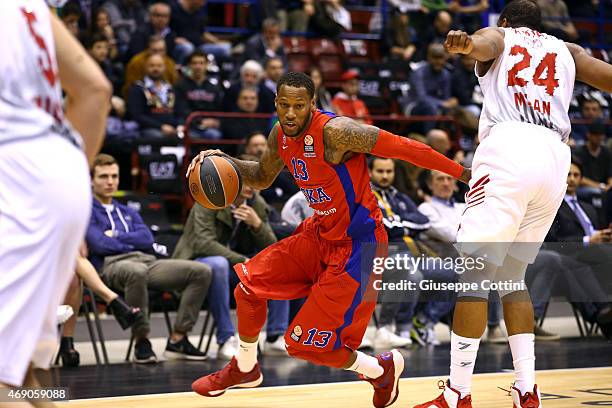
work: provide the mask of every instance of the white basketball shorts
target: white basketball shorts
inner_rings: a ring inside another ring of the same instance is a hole
[[[508,122],[494,126],[475,152],[469,191],[466,195],[466,207],[462,216],[457,238],[459,249],[466,254],[486,253],[490,264],[501,266],[507,254],[527,264],[533,262],[562,202],[567,186],[566,182],[571,160],[570,149],[555,132],[541,126],[518,122]]]
[[[58,306],[63,299],[74,271],[77,252],[84,235],[91,209],[90,181],[87,163],[83,152],[62,137],[55,135],[0,144],[0,382],[14,386],[21,386],[29,363],[42,368],[49,367],[58,340],[56,312]]]

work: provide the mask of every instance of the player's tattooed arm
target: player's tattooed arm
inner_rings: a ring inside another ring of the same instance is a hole
[[[324,128],[324,144],[326,161],[336,164],[345,160],[347,155],[353,153],[370,153],[377,156],[403,160],[425,168],[439,170],[467,183],[471,175],[471,171],[434,150],[430,146],[408,138],[392,134],[376,127],[359,123],[349,118],[343,117],[336,117],[328,122]]]
[[[328,162],[339,163],[346,152],[362,153],[370,153],[378,139],[379,129],[376,127],[359,123],[347,117],[338,116],[328,122],[324,128],[324,138],[325,158]]]
[[[453,30],[448,33],[444,45],[448,52],[458,54],[468,54],[478,61],[484,62],[491,61],[498,57],[504,51],[504,31],[496,27],[488,27],[476,31],[472,36],[463,31],[457,31]]]
[[[576,67],[576,79],[592,86],[606,92],[612,92],[612,65],[589,55],[586,52],[581,46],[573,43],[565,43],[574,60]]]
[[[276,125],[271,131],[268,137],[267,148],[265,149],[259,162],[253,161],[236,159],[217,149],[202,151],[192,160],[187,171],[187,177],[197,162],[201,163],[205,156],[218,155],[231,159],[238,169],[241,175],[243,183],[256,189],[261,190],[268,188],[273,182],[284,167],[284,163],[278,153],[278,129]]]

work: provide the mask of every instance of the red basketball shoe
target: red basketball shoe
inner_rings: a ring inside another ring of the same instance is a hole
[[[513,401],[513,408],[539,408],[542,406],[540,402],[541,398],[539,390],[537,385],[535,385],[533,392],[526,392],[523,396],[518,388],[512,387],[510,391]]]
[[[382,366],[384,371],[382,375],[375,379],[368,378],[361,374],[359,376],[360,379],[370,382],[374,388],[373,404],[375,408],[380,408],[390,406],[397,400],[399,393],[399,380],[404,367],[404,358],[398,350],[394,350],[380,354],[376,356],[380,366]]]
[[[450,386],[450,382],[445,383],[444,381],[440,380],[438,384],[439,389],[444,390],[442,394],[435,399],[429,402],[414,406],[414,408],[472,408],[471,401],[471,395],[468,395],[463,398],[460,398],[460,392],[454,389]]]
[[[202,377],[192,383],[192,390],[201,395],[209,397],[216,397],[222,395],[228,388],[251,388],[260,385],[263,380],[263,376],[257,363],[251,371],[247,373],[241,372],[238,368],[237,360],[234,356],[229,363],[221,370],[211,374]]]

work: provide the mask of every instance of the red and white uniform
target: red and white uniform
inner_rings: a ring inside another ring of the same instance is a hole
[[[481,142],[475,153],[469,191],[466,196],[466,208],[462,217],[458,237],[464,251],[472,253],[484,243],[496,243],[489,246],[491,262],[501,265],[507,253],[524,262],[532,262],[553,221],[555,215],[563,199],[570,162],[570,149],[566,144],[570,131],[568,111],[575,79],[575,66],[572,56],[564,43],[552,36],[523,27],[504,29],[504,49],[486,73],[479,81],[484,94],[484,103],[480,119],[479,137]]]
[[[49,11],[43,0],[13,0],[0,2],[0,82],[0,382],[20,387],[29,362],[41,367],[48,367],[57,343],[56,310],[63,298],[74,270],[77,249],[83,237],[90,210],[90,198],[88,168],[84,155],[77,147],[81,139],[64,120],[61,105],[61,94]]]
[[[552,36],[523,27],[521,28],[504,28],[505,38],[505,50],[495,61],[486,74],[478,79],[484,95],[483,108],[480,118],[479,135],[481,141],[487,137],[492,127],[499,123],[510,122],[523,122],[542,126],[557,132],[564,143],[568,140],[571,128],[568,111],[571,100],[575,78],[575,63],[564,42]]]

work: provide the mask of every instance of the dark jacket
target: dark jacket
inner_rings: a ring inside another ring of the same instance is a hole
[[[425,215],[418,211],[417,207],[410,197],[400,192],[393,187],[385,188],[381,188],[371,183],[372,189],[377,199],[383,214],[383,222],[388,235],[389,241],[401,241],[405,235],[409,235],[410,231],[422,231],[429,228],[429,219]],[[381,199],[387,202],[393,214],[390,214]]]
[[[245,46],[244,60],[255,60],[264,65],[267,59],[273,57],[278,57],[282,59],[284,64],[286,64],[285,54],[283,45],[281,45],[274,55],[267,55],[266,50],[262,34],[258,33],[249,38],[246,43]]]
[[[158,129],[164,124],[176,126],[178,122],[174,114],[174,105],[175,99],[174,92],[170,86],[169,93],[168,102],[164,104],[155,93],[154,90],[146,88],[143,81],[138,81],[129,88],[127,107],[131,118],[138,123],[141,129],[153,128]]]
[[[151,252],[154,240],[151,232],[142,219],[137,211],[115,200],[111,201],[114,206],[112,212],[107,212],[106,208],[94,197],[91,216],[86,235],[86,239],[89,251],[89,259],[99,272],[102,268],[105,256],[116,255],[136,251]]]
[[[556,215],[550,230],[546,238],[546,242],[577,242],[582,243],[586,233],[583,229],[576,215],[564,199]],[[598,221],[597,212],[593,206],[583,201],[579,201],[579,205],[584,211],[596,230],[601,226]]]
[[[143,26],[139,28],[132,34],[127,55],[128,59],[141,52],[147,49],[149,40],[152,35],[156,34],[153,27],[149,22]],[[170,28],[163,38],[166,45],[166,54],[170,56],[174,56],[174,52],[176,35]]]
[[[275,112],[275,107],[274,103],[275,95],[265,85],[263,79],[258,86],[258,113],[270,113]],[[239,81],[232,84],[227,90],[224,95],[223,102],[223,107],[224,111],[232,112],[238,110],[237,103],[238,97],[242,88],[242,83]]]
[[[180,122],[184,122],[188,115],[195,111],[222,111],[222,89],[219,83],[215,84],[209,79],[205,79],[200,85],[188,77],[183,77],[175,86],[175,94],[176,98],[175,113]]]
[[[265,201],[256,193],[254,199],[247,202],[255,211],[261,219],[263,223],[260,229],[256,232],[243,223],[238,224],[232,215],[230,207],[220,210],[207,209],[197,204],[192,207],[186,223],[184,231],[171,257],[181,259],[194,259],[200,257],[213,256],[217,255],[226,257],[232,265],[244,261],[249,256],[276,242],[276,238],[268,221],[268,207]]]
[[[170,28],[175,32],[177,37],[183,37],[196,46],[202,45],[202,36],[206,29],[208,18],[206,9],[206,5],[192,13],[188,13],[176,0],[171,3],[171,15]]]

